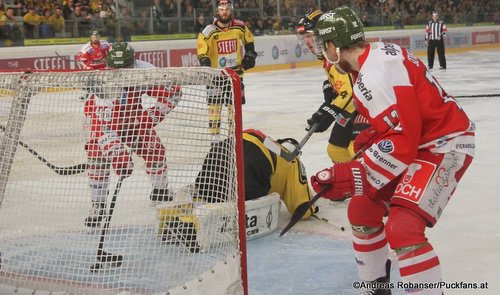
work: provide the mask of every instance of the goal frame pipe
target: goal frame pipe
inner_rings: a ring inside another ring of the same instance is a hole
[[[11,106],[11,111],[9,114],[8,121],[5,128],[5,135],[0,144],[0,209],[1,209],[11,169],[20,139],[20,132],[24,124],[30,99],[33,94],[30,87],[27,87],[27,82],[31,77],[27,71],[26,73],[21,74],[18,80],[18,84],[15,88],[15,94]]]
[[[244,291],[244,295],[248,295],[248,285],[247,262],[246,231],[245,200],[244,164],[242,130],[242,95],[241,80],[240,78],[233,69],[226,69],[227,74],[229,75],[233,82],[234,106],[235,110],[234,114],[235,118],[235,146],[237,169],[237,189],[238,219],[239,229],[238,233],[240,242],[240,254],[241,272],[242,286]]]

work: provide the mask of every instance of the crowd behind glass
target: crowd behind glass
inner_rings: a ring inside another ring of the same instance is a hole
[[[21,46],[26,39],[89,37],[91,30],[98,30],[112,42],[118,40],[130,41],[133,36],[199,33],[205,25],[212,21],[215,14],[216,0],[34,0],[0,0],[0,46]],[[388,26],[392,28],[403,28],[409,25],[425,25],[429,20],[432,11],[439,11],[441,19],[448,24],[461,23],[468,25],[483,22],[492,22],[500,25],[500,0],[483,0],[480,6],[476,0],[424,0],[420,1],[404,0],[353,0],[347,1],[331,0],[234,0],[235,16],[245,21],[247,25],[256,36],[274,34],[294,34],[297,21],[307,12],[318,7],[325,11],[347,4],[355,9],[361,17],[366,27],[375,26]]]

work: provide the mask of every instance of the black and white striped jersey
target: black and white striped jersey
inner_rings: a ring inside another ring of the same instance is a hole
[[[444,22],[440,20],[436,22],[435,22],[431,20],[426,27],[426,33],[425,40],[440,40],[447,32],[447,28]]]

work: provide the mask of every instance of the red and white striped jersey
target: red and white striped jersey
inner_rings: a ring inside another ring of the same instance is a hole
[[[81,63],[84,69],[101,69],[106,67],[106,63],[107,53],[110,49],[110,45],[106,40],[102,40],[96,45],[92,44],[92,42],[88,42],[81,48],[76,57],[76,60]]]
[[[381,136],[377,141],[364,152],[362,160],[367,168],[368,180],[373,189],[378,190],[390,181],[403,173],[408,166],[415,158],[419,149],[426,149],[438,153],[445,153],[453,150],[474,156],[474,126],[453,96],[448,95],[435,78],[426,68],[424,64],[410,52],[396,44],[376,42],[368,45],[365,51],[358,59],[360,66],[359,72],[353,73],[355,83],[353,88],[358,112],[365,117]]]

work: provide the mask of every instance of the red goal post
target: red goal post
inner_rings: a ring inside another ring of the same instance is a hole
[[[247,294],[246,248],[240,78],[231,70],[205,68],[170,68],[81,71],[0,72],[0,294],[15,294],[33,291],[96,294],[113,294],[124,292],[135,294],[190,294],[197,291],[206,294]],[[210,203],[196,194],[195,183],[204,160],[212,145],[219,140],[231,143],[220,153],[227,161],[221,164],[231,177],[223,181],[213,179],[225,188],[216,192],[219,201]],[[130,155],[134,167],[131,175],[121,181],[114,170],[112,155],[99,154],[99,162],[89,162],[89,140],[95,137],[99,145],[105,142],[94,127],[96,118],[107,118],[113,124],[100,131],[112,135]],[[99,189],[107,189],[107,215],[98,228],[85,227],[84,221],[91,206],[91,198],[88,169],[97,169],[109,183]],[[150,195],[158,181],[153,174],[163,161],[166,166],[169,194],[173,199],[168,202],[151,202]],[[92,118],[87,113],[89,100],[95,100],[92,110],[107,110]],[[113,254],[119,261],[107,261],[98,255],[104,252]],[[218,103],[217,114],[208,107]],[[91,268],[98,261],[102,267],[96,270]],[[218,126],[208,125],[215,117]],[[161,91],[170,91],[174,94],[163,95]]]

